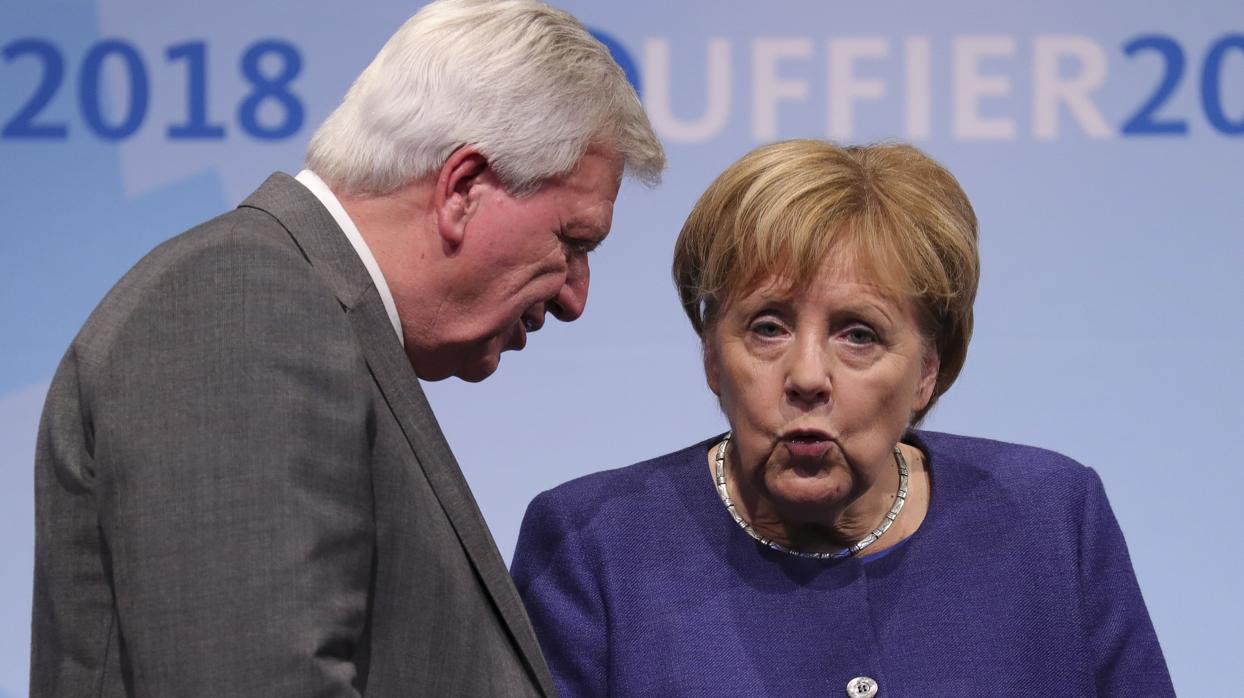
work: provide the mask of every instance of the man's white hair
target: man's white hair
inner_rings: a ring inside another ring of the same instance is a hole
[[[454,150],[469,143],[479,148],[507,189],[516,194],[531,192],[543,181],[571,170],[593,144],[611,147],[624,158],[627,173],[648,184],[656,184],[665,163],[664,154],[635,91],[609,53],[572,15],[532,0],[440,0],[427,5],[402,25],[353,84],[342,102],[315,133],[308,148],[307,166],[341,193],[381,195],[438,170]]]

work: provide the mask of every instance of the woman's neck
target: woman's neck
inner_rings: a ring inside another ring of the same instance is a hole
[[[893,508],[899,487],[900,478],[897,463],[883,472],[868,490],[849,501],[827,504],[796,516],[782,510],[764,491],[763,483],[750,483],[739,477],[739,467],[728,458],[725,464],[727,489],[739,515],[761,536],[793,550],[810,553],[833,552],[853,545],[875,530]],[[887,532],[868,548],[869,552],[880,552],[909,537],[921,524],[927,512],[930,490],[927,463],[919,449],[905,444],[899,444],[908,467],[907,497],[901,512]],[[709,451],[709,464],[715,476],[717,446]]]

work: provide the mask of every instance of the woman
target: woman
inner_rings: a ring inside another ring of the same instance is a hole
[[[800,139],[762,147],[728,168],[698,201],[676,244],[674,275],[685,310],[701,340],[708,385],[718,397],[731,431],[645,463],[581,478],[540,495],[527,510],[512,570],[563,696],[828,696],[1174,695],[1120,532],[1096,473],[1047,450],[912,429],[957,377],[966,355],[979,272],[975,213],[952,175],[912,147],[893,145],[847,148]]]

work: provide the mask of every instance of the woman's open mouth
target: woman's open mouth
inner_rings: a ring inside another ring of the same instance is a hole
[[[829,435],[823,432],[806,430],[799,430],[782,435],[779,442],[796,458],[819,458],[827,452],[833,443]]]

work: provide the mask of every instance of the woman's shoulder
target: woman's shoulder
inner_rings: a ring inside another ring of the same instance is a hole
[[[573,479],[540,494],[532,501],[528,512],[554,510],[562,516],[576,518],[589,516],[597,518],[617,510],[635,515],[644,510],[674,503],[688,486],[694,486],[701,477],[706,488],[711,486],[705,455],[710,445],[721,437],[715,437],[663,455],[626,466],[596,472]]]
[[[1050,449],[983,438],[928,431],[916,431],[913,437],[930,455],[935,483],[938,478],[962,479],[991,482],[1014,493],[1079,495],[1101,489],[1100,478],[1093,470],[1070,457]]]
[[[936,455],[940,454],[962,462],[999,467],[1030,466],[1035,465],[1042,468],[1074,470],[1085,467],[1069,457],[1055,451],[1040,447],[985,438],[922,430],[913,432],[918,442],[924,444]]]

